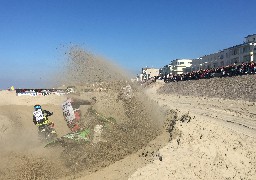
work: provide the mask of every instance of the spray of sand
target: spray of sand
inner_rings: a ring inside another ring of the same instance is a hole
[[[77,46],[73,46],[68,50],[66,58],[61,69],[61,78],[56,80],[62,84],[76,86],[80,94],[75,97],[81,100],[87,100],[95,96],[97,100],[93,106],[81,106],[82,114],[82,119],[84,126],[93,132],[93,128],[97,125],[103,125],[102,141],[95,144],[89,143],[84,144],[68,143],[61,147],[55,147],[52,149],[34,148],[32,157],[31,152],[27,154],[18,152],[13,146],[13,154],[8,153],[12,158],[14,164],[18,163],[28,167],[24,169],[19,166],[9,165],[10,169],[15,169],[17,173],[12,174],[4,170],[4,178],[12,178],[16,177],[28,179],[54,179],[62,177],[68,174],[75,174],[82,171],[94,171],[107,166],[137,151],[147,145],[153,139],[161,133],[164,119],[164,114],[155,103],[149,100],[142,92],[140,87],[130,81],[126,72],[109,61],[84,50]],[[12,120],[21,118],[22,119],[31,118],[31,108],[25,107],[23,110],[16,113],[15,117],[10,115],[6,114],[7,119]],[[21,123],[12,133],[19,132],[26,132],[26,126],[24,119]],[[104,121],[94,114],[97,113],[106,118],[110,118],[112,122]],[[56,158],[46,158],[46,156],[39,154],[45,154],[49,155],[52,151]],[[29,133],[21,135],[26,139],[29,139]],[[19,144],[24,144],[21,140]],[[36,146],[36,142],[31,146]],[[26,111],[25,115],[22,111]],[[26,143],[30,141],[23,141]]]
[[[112,163],[123,158],[127,155],[136,152],[157,136],[161,132],[163,124],[164,116],[158,107],[154,102],[149,101],[147,97],[141,91],[140,87],[130,81],[127,77],[127,73],[103,58],[96,56],[77,47],[71,47],[64,70],[65,74],[65,84],[79,86],[80,88],[80,99],[87,98],[91,93],[84,93],[84,89],[89,87],[93,89],[93,95],[96,97],[97,101],[89,111],[83,112],[86,127],[91,129],[98,124],[105,126],[103,133],[104,142],[101,142],[93,145],[89,144],[85,145],[67,146],[63,153],[63,157],[66,161],[67,166],[77,171],[85,169],[89,169],[93,170],[110,165]],[[105,117],[110,117],[114,119],[114,123],[103,123],[96,118],[91,111],[95,111],[101,114]],[[130,94],[127,95],[126,88],[130,88]]]

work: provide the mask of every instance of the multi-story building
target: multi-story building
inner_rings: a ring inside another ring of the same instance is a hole
[[[159,73],[160,71],[160,75],[162,78],[168,75],[169,74],[175,75],[180,74],[187,73],[185,72],[190,72],[191,70],[190,68],[192,64],[192,60],[190,59],[178,59],[171,61],[171,63],[170,64],[163,66],[165,67],[160,68]]]
[[[178,74],[182,74],[187,72],[187,68],[191,66],[192,64],[192,60],[190,59],[175,59],[177,60],[173,60],[170,65],[171,65],[172,69],[171,73],[174,75]]]
[[[146,80],[152,77],[158,76],[163,77],[167,76],[169,74],[173,74],[173,75],[185,73],[193,71],[197,71],[201,69],[206,69],[219,67],[226,66],[232,64],[240,64],[244,62],[248,62],[252,61],[256,62],[256,34],[252,34],[245,37],[245,41],[241,44],[228,48],[222,50],[218,52],[212,54],[206,55],[196,59],[178,59],[174,60],[169,64],[159,69],[151,68],[142,68],[142,74],[140,75],[141,79],[146,79]]]
[[[157,68],[151,68],[145,67],[147,68],[142,68],[142,71],[140,75],[139,76],[138,74],[139,78],[140,81],[147,80],[154,77],[159,77],[159,69]]]
[[[256,62],[256,34],[252,34],[254,35],[249,35],[245,37],[245,39],[244,43],[228,48],[222,50],[216,53],[211,54],[203,56],[193,61],[191,68],[191,70],[196,70],[203,69],[220,67],[225,66],[232,64],[240,64],[244,62],[248,62],[252,61]]]

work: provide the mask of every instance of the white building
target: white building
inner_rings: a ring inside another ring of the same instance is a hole
[[[139,79],[140,81],[147,80],[154,77],[159,77],[159,69],[157,68],[142,68],[142,71],[140,75],[139,74]]]
[[[175,59],[177,60],[173,60],[170,65],[171,65],[171,69],[172,69],[171,73],[174,75],[178,74],[182,74],[187,72],[187,68],[190,67],[191,67],[192,63],[192,60],[190,59]]]
[[[239,64],[243,62],[248,62],[252,61],[256,62],[256,34],[252,34],[245,37],[245,40],[242,44],[231,47],[212,54],[206,55],[196,59],[179,59],[173,60],[170,64],[166,65],[162,68],[158,69],[152,68],[142,68],[142,79],[148,79],[151,77],[159,76],[164,77],[170,74],[176,75],[177,74],[181,74],[193,71],[197,71],[201,69],[207,69],[225,66],[233,64]]]
[[[256,62],[256,34],[252,34],[254,35],[248,35],[245,39],[244,43],[228,48],[212,54],[206,55],[197,59],[193,61],[191,68],[192,72],[193,70],[206,69],[219,67],[226,66],[232,64],[239,64],[243,62],[248,62],[252,61]]]

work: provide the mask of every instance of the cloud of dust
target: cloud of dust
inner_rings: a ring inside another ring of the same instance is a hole
[[[79,91],[78,99],[85,100],[92,96],[96,97],[97,101],[91,108],[91,112],[96,111],[106,117],[110,117],[116,121],[113,124],[101,121],[90,113],[86,107],[81,116],[85,123],[85,127],[93,129],[97,124],[104,125],[103,136],[104,141],[93,145],[91,143],[85,144],[69,144],[60,148],[47,149],[40,147],[39,143],[35,134],[35,129],[31,129],[32,125],[31,115],[32,111],[31,107],[27,106],[19,106],[18,110],[13,111],[11,106],[0,112],[5,114],[6,120],[0,124],[3,128],[8,126],[12,128],[6,137],[2,137],[7,145],[0,152],[7,152],[6,158],[2,158],[4,163],[1,164],[0,173],[3,178],[21,177],[24,179],[34,178],[41,179],[53,179],[63,177],[70,173],[74,174],[83,170],[98,170],[111,164],[123,158],[128,155],[136,152],[145,146],[152,140],[161,133],[164,119],[164,114],[158,105],[150,100],[143,92],[140,86],[133,82],[128,78],[129,74],[116,65],[105,59],[88,52],[77,46],[72,46],[67,53],[67,57],[61,65],[60,72],[62,78],[55,77],[58,82],[62,85],[69,86],[77,86]],[[127,86],[132,88],[132,95],[127,99],[123,90]],[[15,174],[7,173],[8,169],[16,170]],[[21,164],[29,168],[24,169],[16,165]],[[8,168],[1,169],[8,162]],[[49,155],[54,158],[45,158]],[[84,91],[91,88],[90,92]],[[51,155],[60,156],[57,158]],[[57,168],[59,171],[52,171]]]
[[[121,80],[128,80],[127,75],[129,74],[124,71],[119,67],[109,60],[104,59],[104,58],[91,53],[77,46],[73,46],[65,53],[67,56],[61,64],[64,66],[61,69],[61,82],[65,84],[76,85],[90,83],[111,82]]]
[[[103,124],[87,112],[81,112],[87,116],[83,116],[88,129],[89,128],[93,129],[94,125],[101,124],[106,126],[103,133],[104,142],[93,146],[89,145],[77,146],[67,146],[62,155],[63,159],[65,159],[67,166],[78,171],[86,168],[97,169],[108,165],[123,158],[127,155],[135,152],[143,147],[161,133],[164,119],[164,114],[156,103],[152,102],[143,92],[140,86],[130,80],[127,75],[128,73],[104,58],[96,56],[76,46],[70,49],[67,60],[64,64],[62,80],[66,86],[74,85],[80,87],[80,98],[86,98],[86,94],[84,90],[89,87],[93,89],[92,93],[97,99],[97,103],[91,108],[106,117],[111,117],[115,119],[116,123],[115,125],[107,124],[109,125]],[[132,90],[132,96],[127,99],[123,97],[124,93],[122,92],[126,86],[130,86]]]

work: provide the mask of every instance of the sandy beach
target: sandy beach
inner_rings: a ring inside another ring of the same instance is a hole
[[[54,111],[53,119],[56,124],[56,129],[60,136],[70,132],[63,119],[60,105],[67,97],[54,95],[33,97],[27,96],[16,96],[15,92],[3,91],[0,92],[0,115],[1,119],[0,130],[1,157],[0,170],[0,179],[33,179],[33,175],[29,174],[36,165],[36,161],[46,165],[41,167],[43,171],[48,173],[48,176],[38,175],[38,179],[49,179],[49,177],[59,177],[56,179],[127,179],[131,180],[144,179],[252,179],[256,179],[256,116],[255,112],[256,108],[255,102],[217,98],[200,97],[158,93],[158,91],[165,83],[153,83],[143,89],[146,95],[163,110],[170,110],[176,115],[174,128],[171,133],[164,132],[159,135],[142,148],[107,166],[94,171],[80,171],[72,174],[59,157],[61,150],[43,148],[36,136],[37,134],[36,128],[32,122],[32,113],[34,104],[40,104],[47,109]],[[55,169],[46,169],[50,167],[55,167]]]
[[[180,134],[163,148],[159,152],[164,157],[162,161],[155,160],[154,162],[137,170],[129,179],[160,179],[186,179],[256,179],[255,171],[256,165],[256,143],[255,139],[256,135],[256,124],[255,103],[251,102],[202,97],[198,98],[186,96],[168,95],[160,96],[156,93],[157,85],[148,90],[151,97],[159,103],[159,105],[170,108],[175,107],[180,115],[187,113],[191,116],[192,120],[188,123],[177,122],[176,128],[180,130]]]
[[[97,1],[89,0],[63,1],[59,0],[51,1],[6,1],[1,1],[0,64],[0,180],[256,180],[256,23],[252,21],[256,6],[256,0],[242,1],[176,1],[169,0],[155,1],[121,1],[113,0]]]

